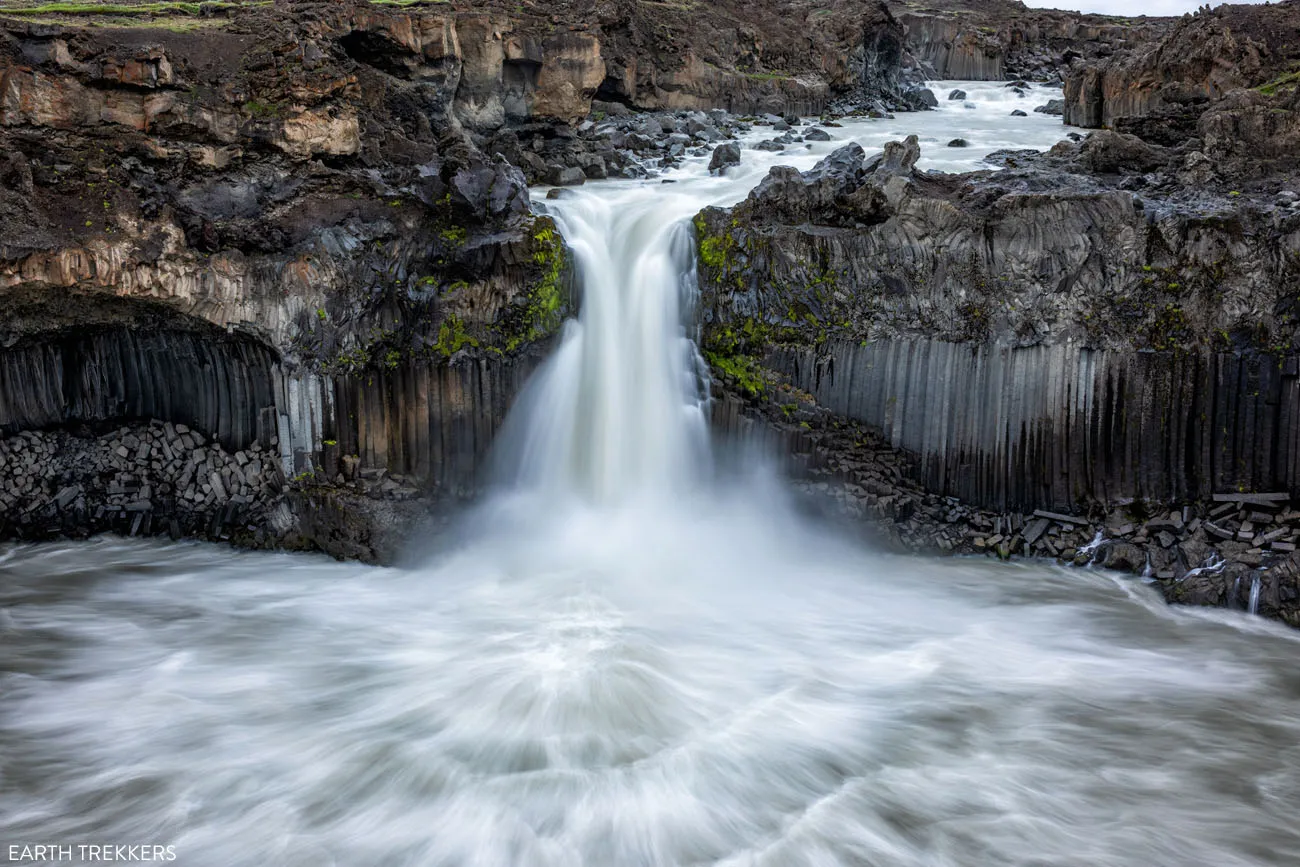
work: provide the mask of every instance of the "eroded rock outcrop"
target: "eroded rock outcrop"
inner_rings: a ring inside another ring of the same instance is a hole
[[[1074,61],[1104,59],[1120,51],[1149,44],[1159,39],[1173,23],[1172,19],[1140,17],[1127,19],[1046,9],[1031,9],[1018,2],[949,0],[929,8],[902,2],[891,7],[905,28],[908,50],[930,78],[965,80],[1035,79],[1056,81]]]
[[[1084,127],[1108,127],[1139,136],[1155,144],[1174,146],[1195,138],[1223,177],[1256,177],[1271,174],[1287,164],[1300,137],[1300,125],[1296,89],[1300,49],[1300,4],[1290,1],[1276,4],[1223,6],[1203,9],[1178,21],[1165,39],[1143,46],[1135,46],[1105,60],[1076,64],[1065,81],[1064,122]]]

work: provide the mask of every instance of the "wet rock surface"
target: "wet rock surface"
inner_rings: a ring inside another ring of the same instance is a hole
[[[1131,19],[1034,8],[1002,0],[948,0],[934,4],[897,3],[890,6],[903,26],[910,55],[929,79],[984,80],[1026,79],[1055,82],[1073,62],[1102,61],[1116,53],[1153,43],[1172,27],[1176,19],[1146,17]]]
[[[410,539],[435,527],[449,500],[430,498],[418,479],[364,464],[359,456],[340,456],[336,445],[330,448],[337,478],[326,479],[323,469],[285,478],[275,436],[266,448],[259,442],[233,450],[185,425],[153,420],[97,432],[92,425],[51,431],[28,431],[0,440],[0,540],[42,541],[57,538],[83,538],[103,531],[128,536],[189,537],[230,543],[242,547],[322,551],[338,558],[377,563],[394,563]]]

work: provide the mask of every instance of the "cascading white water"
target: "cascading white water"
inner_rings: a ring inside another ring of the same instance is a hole
[[[171,844],[183,867],[262,865],[436,867],[818,867],[1022,867],[1056,865],[1257,867],[1300,863],[1300,694],[1293,671],[1299,633],[1236,612],[1173,610],[1144,585],[1100,571],[874,555],[787,508],[776,480],[695,490],[688,483],[705,466],[702,397],[682,302],[691,294],[686,220],[703,205],[737,200],[777,161],[807,167],[851,136],[871,146],[919,132],[929,168],[968,168],[989,148],[1051,145],[1062,130],[1046,116],[1009,119],[998,84],[962,85],[975,105],[834,129],[840,140],[784,155],[749,151],[734,176],[710,178],[696,160],[659,182],[594,184],[557,201],[552,210],[580,260],[584,309],[510,421],[516,488],[467,515],[455,538],[417,569],[373,569],[320,558],[116,539],[0,548],[0,844],[82,842]],[[931,144],[962,135],[971,149]]]
[[[707,383],[695,345],[687,334],[682,303],[693,300],[694,272],[691,238],[681,220],[692,200],[682,196],[646,195],[646,187],[631,187],[601,195],[576,195],[553,213],[574,255],[582,291],[581,319],[567,328],[558,351],[537,378],[511,433],[518,460],[516,479],[555,493],[581,493],[607,502],[621,495],[674,489],[699,476],[707,459]]]
[[[706,171],[707,157],[696,157],[658,181],[631,184],[614,181],[565,191],[559,200],[545,204],[575,256],[581,292],[581,317],[567,328],[557,352],[539,374],[508,425],[500,449],[506,453],[508,482],[558,495],[578,494],[608,502],[617,498],[675,491],[700,478],[707,464],[707,375],[687,329],[696,290],[689,219],[707,205],[729,205],[743,198],[775,164],[805,169],[851,140],[872,148],[899,136],[897,127],[877,121],[849,120],[828,141],[793,145],[783,152],[746,151],[743,164],[723,177],[711,177]],[[961,84],[969,99],[944,105],[943,110],[909,118],[909,127],[923,138],[922,168],[954,170],[973,168],[992,150],[1008,147],[1048,147],[1061,136],[1057,121],[1042,115],[1017,120],[1021,135],[1008,139],[1006,118],[1011,109],[1033,103],[998,84],[958,82],[939,86],[940,91]],[[941,146],[942,136],[950,136],[956,115],[969,145],[960,149]],[[771,128],[758,127],[748,137],[750,143],[773,135]],[[1042,88],[1034,101],[1060,95]]]

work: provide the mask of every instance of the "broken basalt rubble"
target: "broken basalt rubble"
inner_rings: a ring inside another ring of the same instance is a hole
[[[1218,493],[1204,501],[1171,506],[1126,500],[1067,513],[1044,509],[1002,510],[983,508],[926,489],[917,479],[917,457],[891,445],[877,430],[819,407],[813,397],[775,376],[768,377],[759,396],[749,392],[732,376],[715,378],[714,428],[725,434],[756,440],[787,463],[795,476],[795,487],[847,522],[865,525],[874,540],[899,551],[933,555],[982,555],[1006,560],[1023,557],[1052,558],[1064,566],[1105,568],[1132,574],[1153,585],[1170,603],[1235,608],[1300,626],[1300,503],[1287,492]]]
[[[118,427],[99,433],[89,430],[28,431],[0,440],[0,539],[36,541],[58,538],[82,538],[102,531],[139,537],[166,536],[226,541],[244,547],[320,550],[338,557],[390,563],[416,526],[431,519],[432,504],[412,479],[380,468],[362,466],[359,456],[341,456],[333,480],[310,471],[286,480],[276,438],[267,449],[257,442],[235,451],[185,425],[155,420]]]

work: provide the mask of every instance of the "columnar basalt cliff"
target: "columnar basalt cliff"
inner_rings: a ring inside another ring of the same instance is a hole
[[[393,475],[396,487],[446,495],[467,488],[509,403],[569,309],[567,255],[551,221],[533,216],[522,172],[477,150],[457,118],[462,59],[452,23],[444,17],[388,14],[368,5],[299,4],[289,9],[251,9],[223,25],[176,31],[164,27],[78,28],[16,19],[6,24],[0,49],[0,289],[5,301],[0,354],[0,433],[59,428],[92,440],[116,425],[158,422],[185,425],[233,453],[256,445],[283,482],[329,485],[342,498]],[[221,517],[213,535],[228,535],[237,488],[214,491],[202,476],[181,482],[146,461],[125,484],[164,489]],[[55,462],[25,476],[42,482],[6,509],[13,517],[48,508],[44,495],[72,484]],[[570,79],[553,72],[530,97],[527,110],[566,113]],[[43,523],[8,519],[8,530],[30,536],[64,527],[53,518]],[[171,530],[171,520],[133,522],[132,530]],[[169,499],[140,500],[161,514]],[[565,50],[557,50],[557,69],[571,69]]]
[[[804,456],[814,489],[832,493],[847,513],[875,516],[904,547],[1050,556],[1149,574],[1173,602],[1246,607],[1250,596],[1261,612],[1300,625],[1300,514],[1290,506],[1300,495],[1300,338],[1295,317],[1300,283],[1300,192],[1294,189],[1298,120],[1295,34],[1300,4],[1224,7],[1183,18],[1161,40],[1075,58],[1066,86],[1066,122],[1114,128],[1042,153],[1005,152],[989,158],[998,171],[955,176],[919,173],[917,141],[894,142],[873,162],[849,146],[806,173],[776,168],[744,204],[698,216],[706,348],[721,390],[724,425],[745,417],[786,432],[789,449]]]

